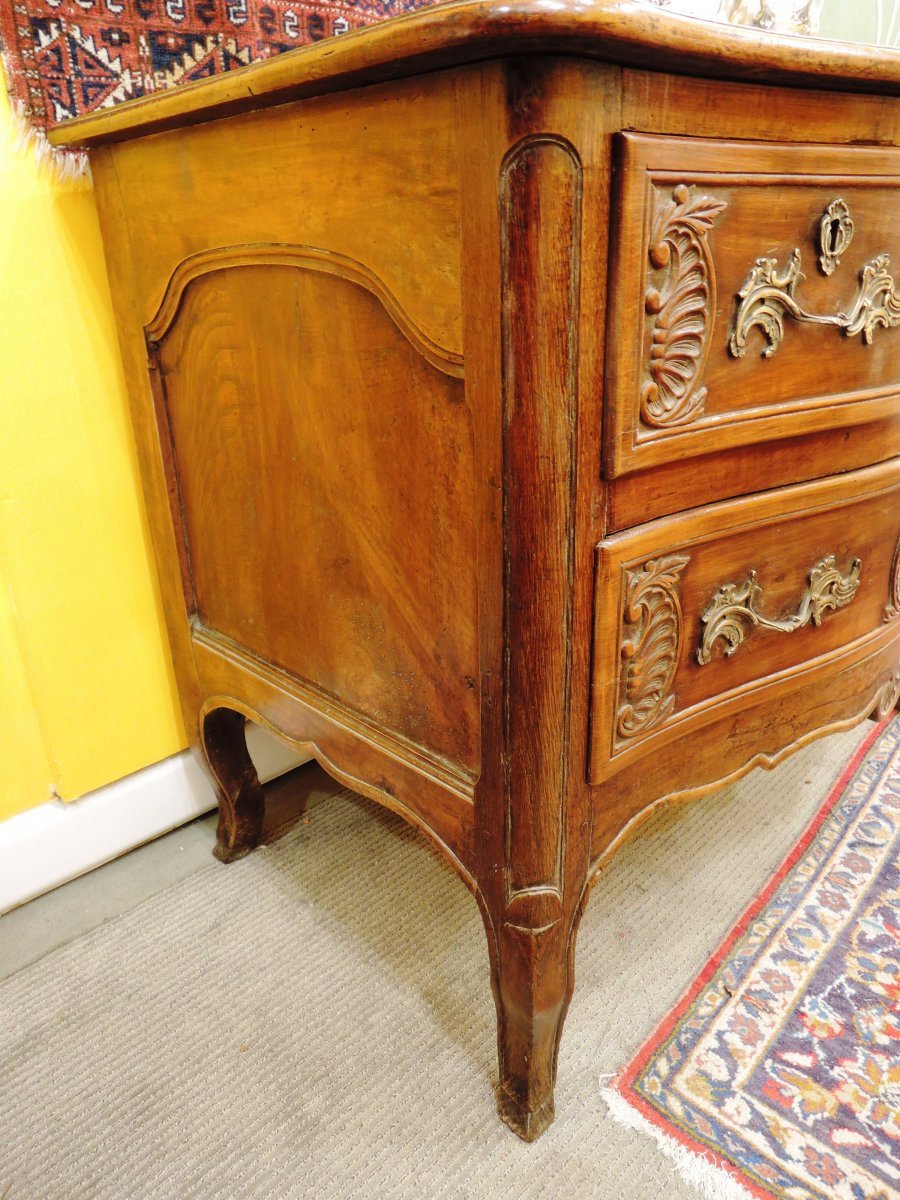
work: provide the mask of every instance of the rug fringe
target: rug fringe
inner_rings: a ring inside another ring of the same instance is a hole
[[[19,154],[34,153],[40,166],[46,169],[58,183],[91,183],[91,175],[88,157],[85,152],[60,149],[50,144],[44,131],[32,123],[23,104],[11,96],[12,130],[12,152]]]
[[[715,1163],[711,1156],[687,1148],[668,1136],[633,1108],[623,1096],[612,1087],[603,1086],[600,1093],[607,1106],[610,1115],[615,1122],[651,1137],[663,1153],[672,1161],[674,1168],[684,1181],[693,1186],[708,1200],[755,1200],[753,1193],[725,1168]]]

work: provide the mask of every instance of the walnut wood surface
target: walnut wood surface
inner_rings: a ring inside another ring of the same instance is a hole
[[[76,123],[55,138],[89,143],[177,690],[192,744],[220,794],[219,857],[233,859],[256,844],[264,800],[243,743],[244,720],[258,721],[314,755],[334,777],[401,814],[429,836],[473,891],[485,921],[498,1023],[500,1115],[524,1138],[536,1138],[551,1120],[559,1038],[574,982],[574,939],[587,895],[613,850],[660,804],[703,794],[823,733],[893,708],[900,685],[900,328],[879,327],[865,346],[835,327],[867,259],[899,251],[900,57],[731,32],[620,3],[559,6],[464,3],[440,9]],[[804,261],[797,296],[831,325],[790,320],[775,356],[730,354],[740,290],[758,256],[785,264],[796,245]],[[818,269],[815,239],[824,210],[839,197],[851,207],[855,235],[830,276]],[[712,619],[739,594],[752,597],[731,638],[715,635],[697,658]]]
[[[358,713],[472,772],[477,764],[476,605],[473,556],[472,431],[461,382],[431,366],[374,295],[354,281],[276,261],[218,271],[193,282],[160,349],[159,360],[172,446],[172,486],[179,488],[184,541],[197,622],[350,705]],[[352,343],[353,355],[334,352]]]

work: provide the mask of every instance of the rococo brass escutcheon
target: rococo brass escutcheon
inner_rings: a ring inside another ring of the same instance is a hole
[[[834,326],[848,336],[861,334],[865,344],[871,344],[877,327],[892,328],[900,325],[900,294],[890,271],[890,255],[883,253],[864,264],[860,272],[857,293],[847,311],[839,311],[833,315],[810,313],[795,298],[795,290],[804,277],[801,267],[801,250],[795,247],[785,269],[780,272],[776,258],[758,258],[738,294],[739,303],[728,347],[734,357],[745,357],[749,331],[758,326],[766,341],[761,355],[767,359],[776,353],[784,337],[786,319],[790,317],[798,322]],[[819,226],[819,265],[826,276],[832,274],[852,241],[854,227],[847,203],[837,198],[826,209]]]
[[[763,595],[756,571],[751,571],[743,582],[722,585],[700,619],[702,631],[696,658],[702,666],[711,661],[714,644],[721,638],[725,643],[724,656],[731,657],[755,626],[785,633],[793,632],[809,624],[820,625],[826,611],[845,607],[853,600],[860,583],[861,560],[854,558],[846,575],[837,568],[835,556],[831,554],[817,563],[808,573],[808,586],[801,599],[797,612],[789,618],[775,619],[765,616],[756,608]]]
[[[820,251],[819,266],[825,275],[831,276],[840,262],[841,257],[848,249],[853,238],[854,224],[847,204],[843,199],[839,198],[830,203],[820,221],[819,234],[819,247]]]

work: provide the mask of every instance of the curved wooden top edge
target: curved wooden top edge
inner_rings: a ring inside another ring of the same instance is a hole
[[[139,99],[63,123],[48,132],[53,145],[91,146],[157,132],[298,99],[466,63],[523,54],[572,55],[658,71],[757,82],[900,95],[900,51],[771,34],[671,14],[628,0],[456,0],[304,47],[229,73]]]
[[[178,315],[185,292],[192,282],[216,271],[255,266],[272,266],[311,270],[340,277],[367,290],[376,298],[412,346],[436,369],[454,378],[464,378],[464,357],[434,341],[412,318],[378,275],[363,264],[347,256],[316,247],[284,243],[253,243],[217,247],[198,252],[181,261],[171,274],[158,309],[145,327],[146,337],[153,342],[161,342],[170,331]]]

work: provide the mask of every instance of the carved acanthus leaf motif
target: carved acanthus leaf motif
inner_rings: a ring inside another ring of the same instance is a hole
[[[680,575],[689,561],[689,556],[671,555],[649,561],[639,568],[627,572],[624,623],[620,648],[622,663],[619,695],[623,700],[617,713],[617,731],[619,739],[626,740],[646,732],[666,719],[674,709],[675,697],[670,691],[680,652],[683,628],[679,595]]]
[[[892,328],[900,325],[900,293],[889,269],[890,255],[882,254],[864,264],[860,272],[857,293],[848,311],[822,315],[806,311],[795,298],[795,289],[804,277],[801,268],[801,250],[795,247],[783,273],[779,273],[777,259],[758,258],[738,294],[739,304],[728,348],[734,357],[745,357],[748,333],[758,326],[766,341],[761,355],[767,359],[776,353],[784,337],[786,317],[801,322],[835,327],[848,336],[861,334],[865,344],[871,344],[877,327]],[[831,275],[852,240],[854,226],[846,203],[838,198],[829,206],[822,218],[819,231],[820,265],[825,274]]]
[[[900,541],[898,541],[892,567],[890,587],[890,596],[884,618],[885,622],[893,620],[900,617]]]
[[[715,301],[715,277],[706,237],[726,203],[707,195],[693,195],[690,188],[683,183],[675,188],[671,199],[659,204],[648,249],[651,269],[666,273],[660,287],[649,287],[645,299],[646,312],[653,317],[649,369],[650,378],[644,382],[641,394],[641,418],[647,426],[666,428],[687,424],[702,413],[707,389],[697,386],[708,352]]]
[[[835,555],[830,555],[816,564],[808,573],[808,586],[801,599],[797,612],[789,618],[779,619],[768,618],[758,611],[757,604],[763,596],[756,571],[751,571],[743,582],[722,585],[700,619],[702,630],[697,659],[701,666],[710,663],[715,643],[721,639],[725,644],[724,656],[730,657],[744,641],[754,627],[789,633],[811,624],[819,626],[827,611],[844,607],[853,600],[860,583],[861,560],[854,558],[846,575],[837,568]]]

